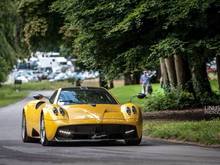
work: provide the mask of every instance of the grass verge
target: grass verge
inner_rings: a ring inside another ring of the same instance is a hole
[[[144,135],[147,136],[160,138],[167,139],[173,139],[191,142],[194,142],[202,144],[209,145],[220,144],[220,122],[219,118],[214,120],[206,121],[145,121],[144,124]]]
[[[40,81],[42,82],[37,82],[27,83],[19,85],[4,85],[1,87],[0,88],[0,107],[2,107],[16,102],[20,100],[21,100],[27,96],[29,92],[28,91],[32,90],[36,91],[37,90],[53,90],[57,89],[61,87],[69,87],[73,86],[72,84],[66,81],[58,82]]]
[[[10,86],[4,86],[0,88],[0,107],[5,106],[16,102],[20,100],[21,100],[27,96],[28,92],[26,91],[19,91],[14,88],[13,88]]]
[[[73,86],[73,84],[67,81],[50,82],[48,82],[50,81],[39,81],[41,82],[36,82],[26,83],[19,85],[11,85],[15,88],[17,88],[21,90],[53,90],[63,87],[69,87]]]

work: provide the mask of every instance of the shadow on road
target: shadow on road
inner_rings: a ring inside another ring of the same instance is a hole
[[[66,142],[57,142],[51,143],[53,144],[47,147],[88,147],[92,146],[99,147],[117,146],[126,147],[130,145],[126,145],[124,141],[122,140],[120,141],[100,141],[96,142],[86,141]],[[181,144],[177,144],[161,141],[156,140],[152,140],[146,141],[147,140],[142,140],[142,143],[137,147],[155,146],[170,145],[183,145]],[[24,143],[22,142],[23,145],[28,144],[37,144],[41,146],[39,139],[34,139],[33,141],[28,143]],[[136,147],[138,146],[129,146],[132,147]]]

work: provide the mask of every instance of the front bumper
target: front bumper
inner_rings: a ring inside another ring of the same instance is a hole
[[[57,141],[66,141],[85,140],[112,140],[131,139],[136,139],[137,137],[137,132],[136,127],[131,125],[111,124],[89,124],[87,125],[77,125],[63,126],[58,128],[56,132],[55,139]]]
[[[141,137],[142,135],[142,123],[138,122],[112,121],[113,122],[100,123],[86,122],[88,123],[80,122],[74,123],[69,121],[59,120],[55,121],[49,120],[45,120],[46,128],[46,135],[48,140],[51,141],[65,142],[76,141],[88,141],[113,140],[132,139],[136,139]]]

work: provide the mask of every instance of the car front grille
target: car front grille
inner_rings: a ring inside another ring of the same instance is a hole
[[[56,134],[56,139],[59,140],[71,140],[90,139],[113,139],[117,140],[122,139],[130,139],[137,138],[137,134],[136,127],[134,126],[129,125],[109,124],[93,124],[91,125],[77,125],[63,126],[58,128]]]

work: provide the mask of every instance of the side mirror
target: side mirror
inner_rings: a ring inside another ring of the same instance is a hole
[[[38,100],[42,100],[40,99],[44,98],[44,96],[40,94],[36,94],[38,95],[34,95],[33,98]]]
[[[146,94],[140,93],[137,95],[137,98],[142,99],[146,97]]]

